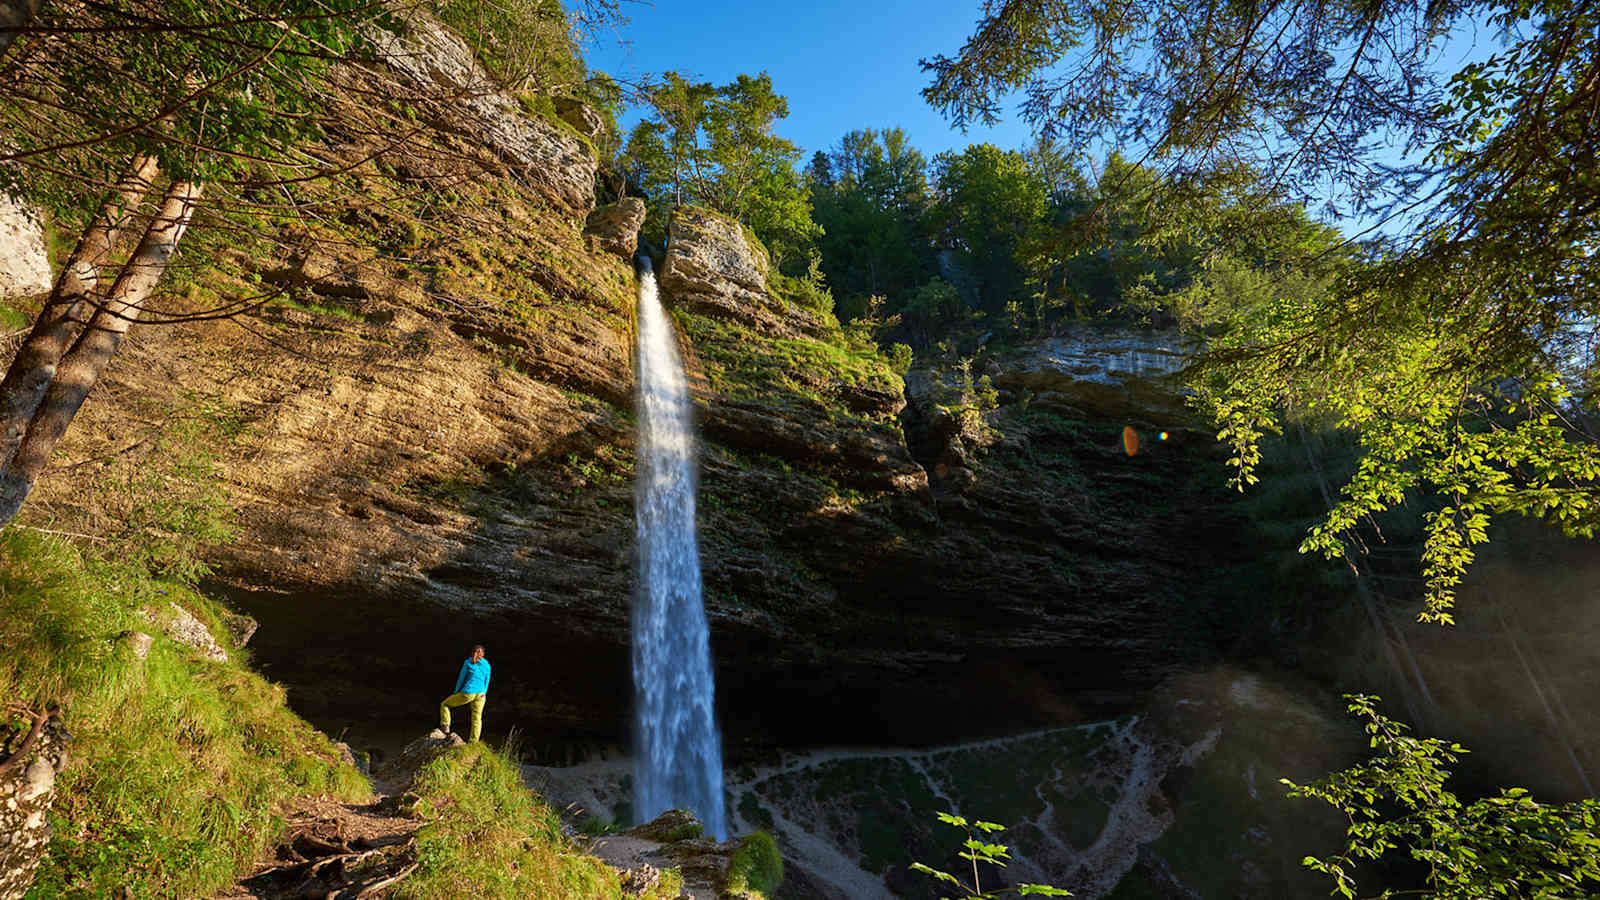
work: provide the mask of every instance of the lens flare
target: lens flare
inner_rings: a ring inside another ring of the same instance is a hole
[[[1131,457],[1138,454],[1140,446],[1140,439],[1137,431],[1131,426],[1127,426],[1123,429],[1122,436],[1122,445],[1127,455]]]
[[[1161,441],[1165,441],[1168,440],[1169,434],[1165,431],[1161,431],[1158,435],[1158,439]]]

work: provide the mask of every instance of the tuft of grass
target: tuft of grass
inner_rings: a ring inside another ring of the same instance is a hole
[[[703,825],[696,823],[684,823],[664,833],[661,838],[662,843],[669,843],[700,838],[704,833]]]
[[[783,862],[775,840],[768,832],[758,831],[746,836],[731,858],[727,886],[728,892],[734,896],[751,900],[768,900],[783,882]]]
[[[420,769],[414,790],[418,797],[413,810],[424,821],[417,838],[418,870],[398,886],[396,896],[408,900],[443,900],[467,896],[486,900],[592,898],[596,900],[620,900],[624,897],[618,873],[594,857],[580,854],[562,832],[558,814],[523,785],[514,741],[497,751],[480,742],[449,750]],[[682,878],[665,878],[644,897],[665,900],[678,896]]]
[[[59,703],[66,728],[74,736],[70,763],[58,779],[51,845],[29,896],[187,897],[211,894],[235,880],[282,834],[277,810],[290,799],[312,792],[354,800],[370,795],[370,784],[354,768],[342,763],[330,740],[293,714],[284,703],[284,692],[233,660],[218,664],[162,636],[138,610],[174,602],[215,623],[223,616],[213,603],[182,583],[157,579],[123,560],[96,559],[55,538],[13,527],[0,533],[0,696],[37,708]],[[157,636],[147,659],[139,660],[120,638],[135,629]]]

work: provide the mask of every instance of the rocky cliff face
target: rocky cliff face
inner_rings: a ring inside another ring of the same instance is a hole
[[[235,319],[136,329],[37,492],[32,513],[89,533],[119,527],[136,473],[178,479],[192,450],[213,458],[238,535],[210,551],[215,589],[262,622],[256,655],[301,710],[329,729],[384,720],[409,733],[434,705],[471,643],[487,643],[497,671],[490,731],[516,725],[547,750],[572,741],[625,741],[631,687],[626,640],[632,578],[632,270],[618,255],[629,241],[584,237],[595,162],[566,129],[466,90],[482,73],[448,32],[423,29],[393,53],[390,69],[345,73],[351,92],[330,99],[351,123],[330,152],[356,162],[348,184],[303,190],[337,216],[280,231],[293,240],[261,248],[201,244],[184,252],[214,263],[205,277],[174,286],[166,303],[197,309],[277,288],[284,297]],[[1001,391],[994,402],[971,402],[947,367],[913,371],[908,392],[874,347],[852,342],[808,294],[768,275],[765,256],[737,224],[695,209],[677,214],[661,280],[683,339],[702,427],[702,547],[723,718],[737,756],[742,742],[929,741],[1071,721],[1098,709],[1123,709],[1168,674],[1213,654],[1208,629],[1230,565],[1243,551],[1211,440],[1141,393],[1116,409],[1075,397],[1073,385],[1104,387],[1049,348],[981,363]],[[406,97],[424,130],[417,143],[390,149],[356,97],[377,90]],[[1171,433],[1129,457],[1119,436],[1128,426]],[[1091,334],[1073,352],[1093,357]]]

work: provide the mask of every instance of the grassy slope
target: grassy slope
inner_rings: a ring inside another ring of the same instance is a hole
[[[400,884],[397,896],[409,900],[443,900],[460,897],[553,900],[582,897],[597,900],[625,897],[617,872],[595,858],[578,853],[562,834],[557,813],[523,786],[514,746],[498,752],[478,743],[454,749],[428,763],[418,774],[414,811],[423,821],[417,844],[419,866],[415,874]],[[677,898],[682,882],[677,870],[669,870],[645,898]]]
[[[285,705],[283,691],[250,671],[236,650],[227,663],[211,662],[189,647],[158,637],[147,659],[140,661],[117,636],[128,630],[157,631],[138,611],[176,602],[216,625],[219,610],[181,583],[158,580],[131,566],[90,558],[57,539],[12,528],[0,537],[0,694],[37,708],[59,702],[73,740],[70,766],[57,783],[54,842],[31,895],[128,896],[197,896],[230,883],[282,830],[275,811],[281,802],[303,793],[326,793],[355,800],[371,790],[357,770],[340,762],[330,740],[299,719]]]
[[[84,555],[61,539],[13,527],[0,534],[0,694],[36,708],[59,702],[74,740],[68,769],[57,782],[53,843],[29,897],[191,897],[211,895],[247,872],[284,832],[279,810],[302,794],[325,794],[352,801],[371,794],[367,780],[339,758],[330,740],[288,709],[283,690],[250,671],[245,654],[231,648],[229,663],[212,662],[193,649],[159,635],[147,659],[140,661],[119,637],[128,630],[157,631],[139,611],[177,602],[224,636],[222,609],[180,582],[151,578],[141,568]],[[562,834],[555,812],[522,784],[513,748],[498,752],[480,744],[458,749],[430,763],[419,776],[417,872],[399,888],[406,898],[623,898],[618,872],[577,851]],[[681,880],[673,870],[650,896],[675,897]]]

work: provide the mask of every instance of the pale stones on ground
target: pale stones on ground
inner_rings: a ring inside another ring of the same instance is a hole
[[[0,776],[0,900],[18,900],[26,894],[52,837],[47,815],[53,803],[56,777],[68,763],[66,745],[71,738],[56,719],[46,722],[28,757]],[[0,741],[0,761],[9,760],[6,751],[16,751]],[[8,740],[20,746],[25,729]]]
[[[626,197],[616,203],[596,208],[587,218],[584,233],[595,237],[600,248],[626,259],[632,259],[638,248],[639,232],[646,217],[646,207],[642,201],[634,197]]]
[[[42,228],[36,217],[5,195],[0,193],[0,299],[26,297],[45,293],[51,290],[52,277]]]
[[[621,887],[626,895],[633,896],[642,896],[655,887],[661,881],[661,870],[647,863],[642,863],[635,867],[622,871]]]

